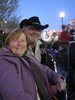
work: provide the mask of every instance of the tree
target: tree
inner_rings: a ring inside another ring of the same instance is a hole
[[[15,28],[18,24],[20,17],[19,18],[16,14],[16,12],[19,6],[19,0],[0,0],[0,19],[3,23],[4,27],[8,26],[6,27],[10,28],[11,26],[11,29]]]

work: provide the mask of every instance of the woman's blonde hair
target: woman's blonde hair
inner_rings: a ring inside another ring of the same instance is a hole
[[[21,33],[25,33],[23,31],[17,28],[17,29],[12,30],[7,37],[5,41],[5,45],[7,46],[12,40],[16,40],[20,37]]]

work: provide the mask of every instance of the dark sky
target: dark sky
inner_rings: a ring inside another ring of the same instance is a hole
[[[62,10],[65,14],[64,20],[64,24],[69,24],[71,19],[75,18],[75,0],[20,0],[19,13],[20,17],[21,15],[21,20],[27,18],[31,17],[32,16],[38,16],[40,18],[41,24],[45,24],[48,23],[49,25],[49,29],[60,29],[61,27],[61,19],[59,15]]]

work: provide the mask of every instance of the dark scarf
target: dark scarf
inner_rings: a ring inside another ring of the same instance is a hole
[[[34,77],[35,81],[37,85],[38,92],[41,100],[51,100],[49,95],[48,91],[45,80],[39,69],[38,70],[37,65],[34,64],[26,57],[23,58],[27,60],[25,61],[28,61],[29,64]]]

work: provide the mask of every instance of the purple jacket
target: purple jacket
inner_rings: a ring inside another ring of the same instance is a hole
[[[36,95],[37,93],[35,83],[34,78],[29,65],[27,61],[25,60],[20,59],[20,57],[15,56],[11,51],[7,49],[3,49],[0,53],[0,100],[37,100],[37,95]],[[49,86],[48,79],[47,77],[51,78],[56,82],[58,82],[57,77],[58,79],[59,75],[55,73],[46,66],[39,63],[33,56],[27,55],[26,55],[31,61],[32,62],[38,65],[38,67],[41,71],[41,72],[43,75],[46,81],[47,85],[48,86]]]

